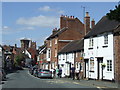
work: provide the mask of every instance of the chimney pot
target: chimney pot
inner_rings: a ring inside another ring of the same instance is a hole
[[[86,17],[89,17],[89,12],[86,12]]]
[[[94,19],[92,19],[91,23],[91,27],[92,29],[95,25],[95,23]]]

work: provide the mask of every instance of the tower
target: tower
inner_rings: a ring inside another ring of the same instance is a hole
[[[28,49],[29,47],[30,39],[24,38],[20,40],[21,42],[21,48],[24,49]]]

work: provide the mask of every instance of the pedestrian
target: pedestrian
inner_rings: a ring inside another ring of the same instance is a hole
[[[60,68],[58,73],[58,77],[60,77],[61,79],[62,75],[61,77],[62,73],[62,69]]]
[[[81,79],[80,78],[79,75],[80,77],[80,71],[78,67],[77,67],[75,71],[77,80]]]
[[[75,68],[73,64],[72,65],[71,71],[72,77],[73,81],[75,78]]]
[[[56,77],[60,77],[58,75],[59,72],[59,69],[57,67],[56,70]]]
[[[56,70],[54,68],[53,73],[53,78],[57,77],[56,76]]]

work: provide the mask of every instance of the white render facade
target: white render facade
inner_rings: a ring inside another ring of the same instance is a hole
[[[58,57],[58,62],[59,68],[62,68],[62,77],[69,76],[70,74],[70,68],[73,63],[74,65],[74,53],[69,53],[67,54],[59,54]]]
[[[88,38],[84,39],[84,54],[85,66],[85,70],[84,74],[86,78],[95,79],[101,79],[110,80],[114,80],[114,56],[113,58],[114,53],[112,52],[114,52],[113,47],[113,34],[111,33],[103,33],[105,34],[98,35],[95,37]],[[102,71],[102,67],[103,65],[103,69]]]

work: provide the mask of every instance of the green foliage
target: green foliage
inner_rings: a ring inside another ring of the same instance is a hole
[[[109,11],[111,12],[106,14],[109,19],[111,20],[115,20],[120,22],[120,3],[119,5],[114,7],[117,9],[111,10]]]
[[[15,58],[15,66],[21,66],[21,61],[24,61],[25,59],[25,55],[21,53],[22,54],[17,55]]]

